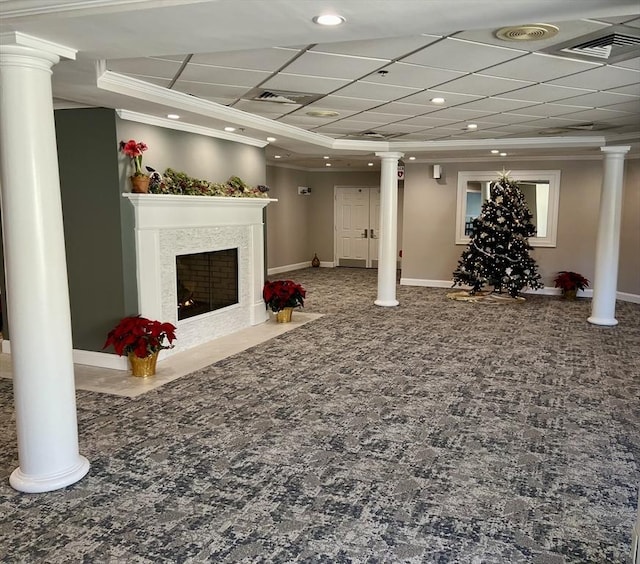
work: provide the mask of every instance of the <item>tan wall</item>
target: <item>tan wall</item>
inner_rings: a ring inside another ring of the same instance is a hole
[[[307,178],[308,172],[271,166],[267,170],[267,184],[270,188],[269,197],[278,199],[278,202],[270,203],[266,208],[267,268],[275,268],[312,260],[311,232],[309,219],[312,215],[313,195],[298,195],[297,190],[298,186],[309,186]]]
[[[446,163],[443,167],[446,174],[439,180],[430,179],[430,165],[407,163],[405,168],[404,238],[403,278],[449,281],[465,245],[454,245],[455,233],[457,174],[463,170],[500,170],[502,163],[474,163]],[[543,161],[509,162],[507,168],[512,170],[561,169],[561,178],[557,242],[556,248],[536,248],[532,255],[538,264],[546,286],[553,286],[552,280],[558,270],[578,271],[593,281],[599,203],[602,178],[602,160],[581,160],[577,161]],[[639,191],[640,159],[626,161],[618,291],[640,295],[640,200]]]

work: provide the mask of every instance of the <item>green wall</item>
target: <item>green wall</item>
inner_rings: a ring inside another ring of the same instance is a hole
[[[121,317],[131,313],[125,304],[125,288],[121,220],[121,199],[118,172],[118,156],[116,134],[116,115],[112,109],[86,109],[56,110],[55,117],[66,251],[74,349],[101,351],[107,333]]]

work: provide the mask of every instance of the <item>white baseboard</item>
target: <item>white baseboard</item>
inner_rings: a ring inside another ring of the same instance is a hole
[[[404,278],[400,278],[400,285],[429,287],[440,288],[451,288],[453,291],[453,281],[424,279]],[[522,292],[526,294],[553,295],[561,295],[560,288],[550,287],[536,290],[527,289]],[[616,292],[616,299],[622,301],[634,303],[640,303],[640,295],[622,292]],[[593,288],[578,292],[577,296],[580,297],[592,298],[593,294]],[[461,290],[469,287],[461,286],[456,286],[456,288]]]
[[[320,267],[325,268],[335,268],[335,263],[331,261],[321,261],[320,263]]]
[[[268,275],[272,275],[292,271],[299,270],[311,267],[311,261],[307,261],[278,267],[268,268],[267,273]],[[333,268],[334,264],[333,262],[321,261],[320,267]]]
[[[73,360],[74,364],[78,364],[118,370],[128,370],[128,360],[126,356],[121,357],[114,354],[104,353],[77,349],[73,349]],[[2,353],[11,354],[10,340],[2,340]]]

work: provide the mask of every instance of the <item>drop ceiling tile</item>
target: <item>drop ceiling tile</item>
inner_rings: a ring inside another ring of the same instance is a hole
[[[362,131],[375,130],[376,127],[380,125],[380,123],[376,121],[369,122],[365,121],[357,120],[351,118],[347,118],[335,123],[335,125],[342,127],[350,127],[354,131]]]
[[[294,57],[300,51],[295,49],[275,48],[265,48],[257,50],[236,51],[194,54],[191,59],[190,63],[223,67],[228,67],[240,69],[268,71],[272,72],[277,70]]]
[[[419,104],[406,104],[402,102],[390,102],[386,104],[378,105],[375,109],[376,111],[404,117],[409,117],[425,113],[425,108]],[[435,109],[439,109],[442,107],[440,106]]]
[[[434,127],[449,126],[459,121],[459,119],[455,118],[437,118],[430,115],[424,116],[419,116],[404,120],[398,123],[410,125],[414,125],[433,128]]]
[[[284,73],[318,77],[340,78],[354,80],[360,78],[385,65],[387,60],[348,56],[346,55],[328,54],[309,51],[304,53],[284,68]]]
[[[466,72],[472,72],[516,58],[527,53],[525,51],[509,48],[493,46],[454,38],[446,38],[401,60],[402,62]]]
[[[438,90],[445,92],[490,96],[501,94],[528,86],[532,83],[530,82],[493,77],[477,74],[470,74],[452,81],[440,86]]]
[[[560,116],[565,114],[574,113],[588,108],[584,106],[558,104],[546,103],[527,107],[511,113],[516,114],[530,116],[541,117],[551,117]]]
[[[342,88],[335,94],[344,96],[377,100],[381,102],[387,102],[402,98],[419,90],[418,88],[413,88],[398,86],[392,86],[362,81],[358,81]]]
[[[338,111],[344,110],[351,111],[362,111],[367,110],[380,104],[381,103],[375,100],[333,95],[329,95],[307,105],[307,107],[320,107],[328,109],[332,109]]]
[[[537,115],[529,115],[525,114],[523,109],[521,113],[506,112],[500,115],[504,118],[502,119],[508,120],[509,124],[515,125],[516,124],[524,123],[536,120],[545,115],[544,113],[540,113]],[[532,107],[530,107],[525,110],[528,110]]]
[[[618,87],[611,89],[603,89],[611,92],[630,95],[635,96],[640,96],[640,84],[635,84],[623,87]]]
[[[567,77],[551,81],[550,84],[578,88],[590,88],[596,90],[606,90],[618,87],[634,84],[640,82],[640,73],[632,70],[609,66],[605,66],[583,72]]]
[[[146,58],[133,58],[131,59],[119,59],[107,60],[106,65],[107,69],[116,73],[133,74],[152,77],[172,79],[178,71],[181,65],[181,62]]]
[[[336,134],[341,133],[350,132],[354,131],[354,127],[352,123],[342,123],[341,120],[333,123],[321,126],[314,128],[314,131],[321,133],[332,134]]]
[[[451,92],[447,92],[440,90],[428,90],[407,96],[401,102],[413,104],[421,104],[428,108],[434,107],[433,111],[447,107],[455,106],[483,98],[483,95],[471,94],[467,93],[463,94]],[[445,105],[434,105],[430,100],[437,97],[445,98]],[[425,109],[426,112],[431,110]]]
[[[588,107],[602,107],[637,100],[637,97],[609,92],[594,92],[592,93],[586,94],[570,98],[563,99],[563,104],[578,105]]]
[[[545,84],[537,84],[516,90],[509,93],[508,98],[512,99],[542,103],[545,102],[552,102],[593,92],[594,90],[581,89]]]
[[[423,126],[412,125],[404,123],[394,123],[377,127],[375,130],[384,133],[411,133],[415,132],[424,131],[426,128]]]
[[[327,94],[351,82],[345,79],[325,78],[279,73],[261,85],[263,88],[315,94]]]
[[[304,129],[313,128],[326,124],[329,121],[325,118],[320,118],[307,116],[303,114],[291,114],[281,117],[277,121],[304,128]],[[332,118],[333,121],[336,118]]]
[[[582,121],[606,121],[613,119],[624,117],[630,115],[626,113],[607,109],[589,109],[580,111],[562,116],[563,119],[568,119]]]
[[[491,111],[474,110],[470,109],[465,109],[465,106],[458,106],[451,108],[446,108],[430,114],[430,117],[460,120],[465,121],[472,120],[495,113]]]
[[[320,104],[310,104],[300,108],[292,113],[291,115],[307,115],[308,112],[315,111],[333,111],[338,113],[339,115],[332,118],[321,118],[326,120],[328,119],[335,120],[344,118],[360,112],[360,110],[346,110],[342,109],[338,110],[332,107]]]
[[[447,82],[464,75],[464,73],[403,63],[394,63],[382,69],[388,74],[373,73],[363,78],[368,82],[381,84],[413,87],[422,89],[432,87]]]
[[[467,110],[477,110],[489,112],[499,112],[512,111],[533,105],[531,102],[498,97],[489,97],[486,98],[466,103],[457,107]]]
[[[237,69],[189,63],[180,75],[180,80],[203,83],[222,84],[251,87],[260,83],[270,76],[271,73],[264,71]]]
[[[375,124],[380,125],[401,120],[403,116],[399,116],[394,114],[382,114],[374,112],[368,111],[349,116],[348,119],[351,122],[366,122],[370,124]]]
[[[618,62],[611,66],[617,67],[621,67],[638,71],[640,71],[640,56],[635,58]]]
[[[377,58],[391,60],[396,59],[404,55],[440,39],[440,36],[413,36],[411,37],[385,38],[372,40],[362,40],[319,44],[313,47],[311,51]]]
[[[576,119],[554,118],[546,118],[542,119],[536,120],[521,125],[524,126],[541,129],[569,127],[573,125],[578,125],[582,124],[587,120]]]
[[[239,98],[248,91],[246,87],[227,85],[222,85],[184,81],[179,79],[174,85],[172,89],[185,93],[202,98],[211,99],[215,97],[232,98]]]
[[[489,69],[484,69],[483,74],[492,76],[525,80],[533,82],[544,82],[580,72],[597,68],[602,65],[554,56],[536,53],[530,53],[522,58],[495,66]]]
[[[604,108],[605,109],[631,113],[640,115],[640,98],[631,97],[631,101],[611,105]]]

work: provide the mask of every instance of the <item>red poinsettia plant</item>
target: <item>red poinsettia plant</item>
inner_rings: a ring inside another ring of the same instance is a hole
[[[144,358],[150,354],[173,347],[172,343],[176,338],[175,333],[176,327],[170,323],[155,321],[137,315],[123,318],[108,334],[103,349],[112,346],[117,354],[121,356],[133,353],[140,358]],[[164,344],[165,340],[170,344]]]
[[[301,285],[289,280],[277,280],[275,281],[266,281],[263,290],[263,298],[267,307],[274,312],[280,311],[287,307],[303,307],[306,295],[306,291]]]
[[[585,288],[589,286],[589,280],[580,274],[572,271],[560,271],[554,279],[555,287],[560,288],[563,292],[570,291],[584,290]]]
[[[134,176],[145,176],[142,170],[142,153],[148,149],[147,145],[142,142],[137,142],[132,139],[128,141],[120,141],[119,146],[120,151],[128,157],[130,158],[134,166]]]

